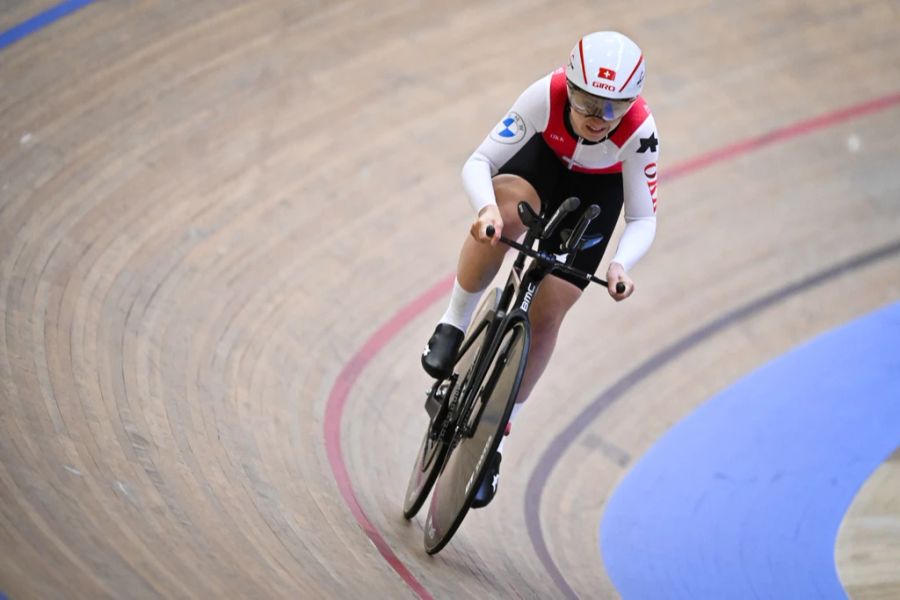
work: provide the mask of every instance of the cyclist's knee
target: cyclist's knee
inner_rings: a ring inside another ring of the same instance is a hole
[[[545,342],[552,342],[557,336],[566,312],[562,307],[556,306],[541,306],[535,305],[530,312],[529,317],[531,333],[531,339],[534,346],[540,346]]]
[[[499,174],[492,179],[496,199],[506,228],[511,226],[519,233],[525,231],[518,216],[518,204],[522,201],[528,202],[536,213],[540,213],[540,199],[535,189],[530,183],[520,176],[508,174]]]
[[[544,340],[555,339],[558,334],[564,315],[564,314],[545,313],[539,315],[535,315],[535,318],[531,319],[531,327],[532,343],[539,344]]]

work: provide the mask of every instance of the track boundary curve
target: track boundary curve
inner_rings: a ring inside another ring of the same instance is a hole
[[[324,431],[326,450],[335,480],[348,509],[382,556],[420,598],[432,597],[396,555],[378,530],[374,527],[357,499],[341,448],[340,426],[349,392],[364,369],[401,329],[452,289],[455,273],[446,277],[399,310],[394,316],[367,339],[341,370],[330,390],[326,408]],[[844,122],[892,108],[900,104],[900,92],[895,92],[780,128],[759,136],[736,142],[674,165],[660,176],[663,180],[670,181],[757,150]],[[543,486],[567,446],[565,436],[571,435],[573,420],[551,442],[529,479],[526,489],[526,520],[532,544],[548,574],[567,598],[577,597],[550,556],[541,529],[539,515]],[[600,414],[609,398],[608,404],[629,387],[628,378],[636,373],[642,376],[648,364],[655,360],[663,364],[713,331],[718,332],[732,323],[774,303],[777,299],[771,293],[756,299],[718,318],[666,348],[601,393],[576,419],[584,418],[585,413],[596,412],[589,420]],[[900,252],[900,241],[850,259],[834,267],[838,270],[852,268]],[[820,283],[823,276],[819,273],[776,292],[779,299]],[[835,271],[828,269],[829,277]]]

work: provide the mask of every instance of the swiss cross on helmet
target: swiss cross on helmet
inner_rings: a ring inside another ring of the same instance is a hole
[[[621,33],[609,31],[602,31],[589,34],[580,39],[571,52],[566,69],[567,79],[571,84],[589,94],[610,99],[633,99],[639,95],[644,84],[645,65],[641,49],[630,39]]]

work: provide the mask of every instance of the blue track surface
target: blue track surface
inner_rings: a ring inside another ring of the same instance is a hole
[[[94,0],[65,0],[20,24],[0,33],[0,50],[33,33],[38,30],[83,7],[92,2]]]
[[[823,335],[758,370],[706,403],[666,434],[629,473],[612,496],[601,526],[601,545],[607,570],[625,600],[648,598],[786,598],[846,598],[834,567],[834,546],[839,525],[860,486],[900,443],[900,302]]]

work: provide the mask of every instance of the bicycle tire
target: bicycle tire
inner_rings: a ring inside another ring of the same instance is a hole
[[[430,491],[439,472],[439,467],[444,461],[449,444],[442,438],[440,430],[446,411],[444,407],[432,418],[420,444],[416,460],[409,479],[403,506],[403,517],[410,520],[419,511]]]
[[[461,420],[476,418],[471,431],[466,431],[465,422],[457,430],[434,486],[434,491],[425,525],[424,540],[426,552],[433,555],[446,546],[461,524],[487,471],[488,459],[498,447],[511,413],[513,403],[520,385],[526,363],[530,332],[525,321],[517,320],[510,323],[503,332],[499,344],[477,394],[471,398],[471,412],[458,415]]]

